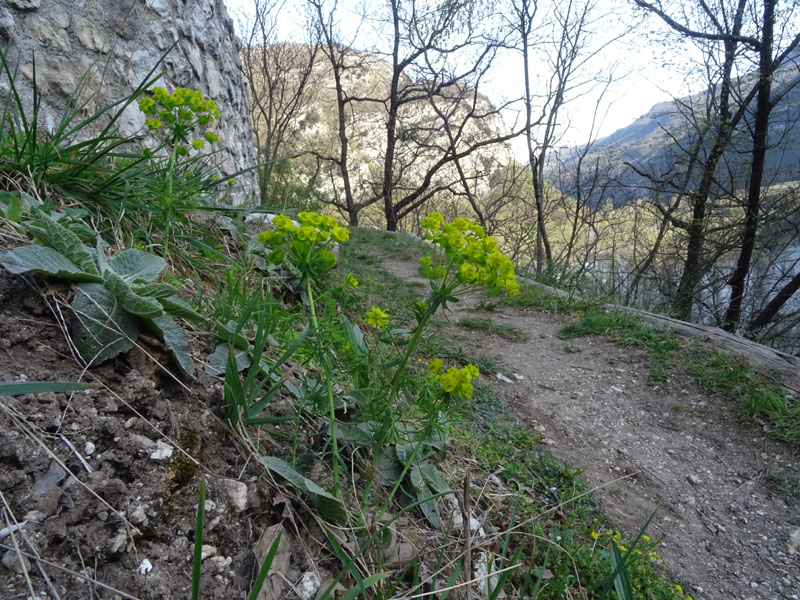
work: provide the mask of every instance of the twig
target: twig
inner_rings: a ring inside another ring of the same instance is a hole
[[[92,473],[93,469],[86,461],[82,456],[67,438],[63,434],[59,434],[60,439],[66,444],[75,455],[88,473]]]

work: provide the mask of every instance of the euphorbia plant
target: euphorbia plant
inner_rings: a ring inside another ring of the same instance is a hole
[[[318,320],[312,283],[319,280],[336,265],[337,259],[333,251],[334,245],[348,241],[349,231],[337,223],[332,217],[321,215],[315,212],[299,212],[297,224],[285,215],[278,215],[271,220],[276,230],[259,233],[258,240],[270,248],[269,259],[274,265],[289,260],[299,272],[301,276],[300,284],[306,295],[309,307],[313,329],[317,336],[317,350],[325,375],[325,382],[329,411],[332,447],[334,458],[333,464],[334,494],[339,499],[338,443],[335,418],[335,403],[332,384],[332,371],[331,360],[327,346],[319,337],[321,333]],[[288,255],[285,249],[288,242]]]
[[[166,188],[163,198],[165,220],[164,255],[168,251],[172,218],[174,214],[175,199],[173,195],[174,176],[178,158],[188,156],[191,150],[200,151],[208,144],[212,144],[218,141],[218,137],[211,129],[212,124],[220,117],[220,113],[214,101],[207,98],[199,91],[179,87],[171,95],[162,87],[157,86],[152,89],[152,96],[144,97],[138,102],[139,109],[146,115],[145,126],[152,131],[164,131],[164,143],[169,153],[169,157],[166,174]]]

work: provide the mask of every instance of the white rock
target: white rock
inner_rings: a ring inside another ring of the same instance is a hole
[[[310,600],[314,599],[321,585],[321,580],[314,572],[310,571],[304,574],[296,585],[296,590],[299,596],[304,600]]]
[[[203,544],[201,550],[201,560],[205,560],[205,559],[216,555],[217,551],[216,547],[209,545]]]
[[[96,448],[95,444],[89,441],[84,446],[84,453],[86,456],[90,456],[95,452]]]
[[[138,568],[138,572],[143,575],[149,573],[153,568],[152,564],[147,558],[143,559]]]
[[[173,452],[173,448],[171,445],[164,442],[159,439],[156,443],[156,449],[151,453],[150,458],[154,460],[161,460],[172,457]]]
[[[222,481],[224,489],[228,496],[236,512],[241,512],[247,508],[248,492],[247,485],[239,481],[230,479],[226,479]]]

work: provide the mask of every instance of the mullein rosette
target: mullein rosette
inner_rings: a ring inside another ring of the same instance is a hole
[[[457,301],[456,294],[483,287],[493,294],[506,293],[509,297],[519,294],[519,287],[514,274],[513,264],[498,248],[496,240],[485,233],[484,228],[465,217],[458,217],[449,223],[445,223],[443,215],[433,212],[428,214],[421,224],[426,238],[444,252],[434,257],[424,256],[419,259],[421,276],[430,280],[434,292],[433,299],[439,301],[444,309],[447,301]],[[432,310],[439,308],[433,305]]]
[[[339,225],[335,219],[313,212],[299,212],[296,223],[286,215],[277,215],[271,221],[277,230],[260,232],[257,240],[270,248],[268,259],[273,265],[280,265],[287,257],[285,248],[288,239],[288,249],[291,263],[300,271],[302,278],[316,280],[332,269],[337,263],[337,257],[332,251],[336,244],[348,241],[349,231]]]

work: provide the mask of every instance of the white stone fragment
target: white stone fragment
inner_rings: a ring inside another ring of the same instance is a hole
[[[248,490],[246,484],[236,480],[226,479],[221,482],[236,512],[241,512],[246,509],[248,500]]]
[[[303,600],[310,600],[314,599],[321,585],[321,581],[318,575],[311,571],[304,574],[296,585],[296,591]]]
[[[153,568],[152,564],[147,558],[143,559],[138,568],[138,572],[143,575],[149,573]]]
[[[159,439],[156,443],[156,449],[151,453],[150,458],[154,460],[161,460],[166,459],[171,457],[173,453],[173,448],[171,445],[164,442]]]

